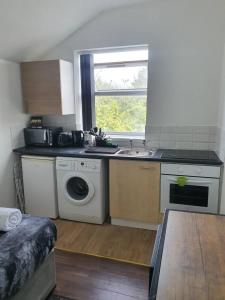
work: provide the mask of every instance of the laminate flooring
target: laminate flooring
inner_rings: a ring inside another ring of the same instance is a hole
[[[147,266],[149,266],[155,240],[156,232],[144,229],[138,229],[108,224],[98,225],[58,219],[54,222],[57,225],[58,237],[55,248],[60,250],[77,253],[81,253],[126,262]]]
[[[148,300],[148,291],[149,269],[148,267],[140,266],[96,257],[82,254],[71,253],[59,250],[56,250],[56,274],[57,284],[52,294],[58,295],[78,300],[135,300]]]

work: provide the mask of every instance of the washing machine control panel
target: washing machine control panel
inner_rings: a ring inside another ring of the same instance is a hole
[[[57,160],[56,163],[56,169],[58,170],[62,170],[69,171],[74,170],[74,162],[72,161],[68,161],[61,159],[63,160]]]
[[[96,159],[87,159],[77,158],[73,159],[69,158],[63,158],[59,157],[61,158],[57,158],[56,163],[56,169],[58,170],[67,171],[94,172],[100,172],[101,168],[101,161]]]
[[[82,161],[77,161],[76,167],[77,171],[88,171],[88,172],[92,171],[97,172],[95,171],[100,171],[100,165],[99,163],[94,161],[89,161],[86,160]]]

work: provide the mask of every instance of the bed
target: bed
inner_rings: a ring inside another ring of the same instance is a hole
[[[28,215],[24,215],[21,224],[14,230],[7,232],[0,232],[0,300],[6,299],[15,300],[40,300],[45,299],[50,292],[54,287],[56,283],[55,276],[54,247],[57,233],[56,227],[52,221],[47,218],[41,217],[36,217]]]

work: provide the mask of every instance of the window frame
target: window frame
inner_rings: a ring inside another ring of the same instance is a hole
[[[118,89],[96,90],[94,85],[93,89],[94,91],[94,96],[92,100],[93,101],[92,106],[93,109],[92,114],[94,123],[96,126],[95,104],[95,97],[98,96],[146,96],[146,115],[147,113],[147,104],[148,100],[147,96],[148,92],[148,81],[147,83],[147,87],[146,88],[142,88],[136,89],[138,88],[130,89]],[[146,66],[147,70],[147,76],[148,74],[149,62],[149,58],[146,60],[140,60],[128,61],[114,62],[94,63],[93,66],[93,71],[96,69],[117,68],[121,67],[125,67]],[[108,132],[107,130],[107,134],[111,136],[109,137],[121,139],[122,138],[134,138],[139,139],[144,137],[145,135],[145,131],[143,132]],[[133,49],[134,48],[129,48],[128,50],[127,48],[123,51],[132,51]],[[115,50],[111,52],[119,52],[122,50],[118,48],[118,50],[117,51]],[[135,50],[143,50],[143,47],[138,48]],[[105,53],[104,51],[100,51],[98,52],[94,52],[97,53]],[[148,47],[144,48],[148,50]],[[147,120],[147,115],[146,117],[146,122]]]

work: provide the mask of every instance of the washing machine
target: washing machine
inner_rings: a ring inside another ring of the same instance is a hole
[[[56,162],[57,183],[58,197],[59,216],[64,219],[92,223],[103,224],[108,214],[108,210],[107,183],[107,178],[106,165],[104,159],[96,159],[57,157]]]

